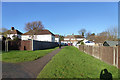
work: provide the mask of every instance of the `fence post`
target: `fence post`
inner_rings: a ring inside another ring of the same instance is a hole
[[[92,56],[94,56],[94,47],[93,45],[93,49],[92,53],[93,51]]]
[[[8,40],[5,40],[5,51],[8,52]]]
[[[119,60],[118,52],[119,48],[118,50],[119,46],[118,45],[117,50],[117,56],[116,61],[116,65],[119,69],[118,64],[118,58]]]
[[[113,47],[113,65],[115,65],[115,47]]]

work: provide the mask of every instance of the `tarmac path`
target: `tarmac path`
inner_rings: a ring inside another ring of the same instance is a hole
[[[1,80],[6,80],[4,79],[9,80],[6,78],[10,78],[10,80],[14,80],[19,79],[21,80],[20,78],[24,79],[27,80],[25,79],[31,80],[35,80],[36,79],[38,75],[47,63],[51,60],[53,56],[57,54],[62,48],[64,48],[63,46],[60,50],[59,48],[55,50],[50,53],[49,53],[41,58],[33,61],[18,63],[10,63],[2,62],[2,77],[3,79]]]

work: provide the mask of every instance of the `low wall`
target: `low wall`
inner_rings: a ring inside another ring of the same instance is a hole
[[[5,50],[5,47],[6,49],[8,44],[8,50],[32,50],[32,41],[30,40],[25,41],[23,40],[24,41],[19,40],[17,41],[9,41],[7,42],[3,41],[3,45],[1,46],[3,46],[3,50]]]
[[[2,50],[8,49],[9,50],[35,50],[46,49],[53,48],[58,46],[58,43],[56,42],[47,42],[43,41],[29,40],[20,40],[16,41],[2,41]]]
[[[113,47],[99,46],[91,46],[83,45],[79,45],[78,49],[79,47],[79,51],[80,50],[92,56],[94,56],[94,57],[99,59],[107,63],[115,66],[119,68],[120,68],[120,63],[119,65],[120,59],[120,51],[119,53],[120,47]]]

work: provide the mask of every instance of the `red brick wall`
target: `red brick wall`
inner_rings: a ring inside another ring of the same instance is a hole
[[[21,41],[20,51],[21,50],[32,50],[32,41],[30,40],[26,40],[28,41]]]
[[[31,40],[23,41],[19,40],[17,41],[8,41],[8,50],[32,50],[32,41]],[[5,41],[3,41],[2,44],[2,50],[5,50]]]

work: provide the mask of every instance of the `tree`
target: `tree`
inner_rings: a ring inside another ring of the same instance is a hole
[[[59,38],[60,36],[60,41],[63,41],[64,40],[64,36],[60,35]]]
[[[112,27],[110,28],[109,28],[106,30],[108,34],[107,36],[109,37],[109,40],[117,40],[118,39],[117,35],[118,37],[118,28],[116,27]]]
[[[4,32],[8,31],[8,29],[3,27],[1,29],[0,27],[0,32],[4,33]]]
[[[1,34],[5,37],[7,37],[8,32],[9,33],[7,28],[2,27],[1,29],[0,27],[0,33],[1,31],[0,35]]]
[[[117,40],[118,39],[117,35],[118,37],[118,31],[117,27],[111,27],[102,32],[97,35],[100,36],[106,40],[112,40],[110,41]]]
[[[33,40],[34,35],[38,33],[40,31],[44,29],[44,26],[43,26],[41,21],[36,21],[32,22],[28,22],[25,27],[25,30],[30,32],[30,33],[32,37]]]
[[[22,40],[18,38],[18,36],[16,36],[12,39],[15,41]]]
[[[95,33],[92,33],[91,36],[95,36]]]
[[[86,38],[89,38],[91,36],[91,32],[87,32],[86,34]]]
[[[82,29],[78,31],[79,34],[83,36],[84,36],[85,32],[86,34],[86,29]]]

